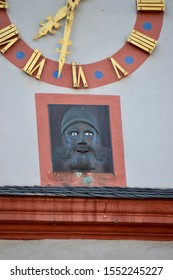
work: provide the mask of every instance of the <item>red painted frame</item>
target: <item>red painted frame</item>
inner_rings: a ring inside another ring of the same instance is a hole
[[[77,186],[86,186],[86,183],[84,181],[84,176],[89,176],[93,181],[87,186],[126,186],[126,180],[125,169],[124,156],[123,139],[121,119],[120,100],[120,96],[112,96],[82,95],[82,98],[79,98],[79,95],[53,94],[36,94],[36,107],[37,119],[38,135],[39,151],[40,167],[41,185],[60,186],[66,185]],[[89,173],[83,174],[79,177],[77,173],[57,172],[55,176],[52,172],[51,153],[50,142],[49,121],[48,116],[48,104],[56,104],[97,105],[109,105],[110,121],[110,127],[112,142],[113,165],[116,170],[112,173]]]

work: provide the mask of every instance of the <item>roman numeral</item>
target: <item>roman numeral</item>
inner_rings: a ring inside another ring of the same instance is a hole
[[[39,63],[39,60],[42,54],[40,51],[36,50],[34,50],[34,51],[29,59],[23,69],[23,71],[31,76],[32,76],[35,71],[37,70],[37,75],[36,73],[35,78],[40,79],[43,69],[45,64],[46,58],[43,58]]]
[[[143,50],[149,53],[150,54],[152,53],[155,48],[157,44],[157,40],[155,40],[152,38],[147,36],[142,33],[139,32],[135,30],[134,29],[128,38],[127,41]]]
[[[0,30],[0,45],[7,45],[0,50],[3,54],[13,45],[19,40],[19,32],[16,28],[14,24],[12,24]]]
[[[80,87],[80,84],[82,80],[83,86],[84,88],[88,87],[88,84],[86,78],[84,74],[84,72],[81,65],[80,67],[79,65],[78,70],[76,64],[74,61],[72,64],[72,69],[73,83],[73,87],[78,88]]]
[[[116,74],[119,80],[120,79],[122,78],[122,75],[120,75],[120,73],[123,74],[123,76],[127,76],[128,74],[128,72],[119,64],[118,64],[114,58],[110,57],[111,62]]]
[[[0,8],[4,8],[7,9],[8,8],[8,4],[6,2],[2,1],[0,1]]]
[[[165,9],[165,0],[137,0],[137,11],[163,11],[164,13]]]

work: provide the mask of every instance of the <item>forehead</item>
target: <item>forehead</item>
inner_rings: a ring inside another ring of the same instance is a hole
[[[73,124],[72,124],[68,127],[66,131],[79,130],[86,131],[84,130],[89,130],[93,132],[96,132],[93,127],[89,124],[84,122],[77,122]]]

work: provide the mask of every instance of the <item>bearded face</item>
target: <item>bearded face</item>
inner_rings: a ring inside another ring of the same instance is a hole
[[[78,106],[74,106],[66,112],[62,119],[61,126],[61,146],[57,146],[52,152],[52,166],[53,172],[65,171],[66,172],[72,171],[85,173],[86,172],[103,172],[105,162],[108,157],[108,153],[110,153],[110,149],[101,145],[101,137],[99,131],[99,126],[96,119],[92,113],[84,106],[80,106],[76,105]]]
[[[99,135],[97,131],[95,130],[93,126],[85,122],[77,121],[79,122],[74,123],[70,125],[62,132],[63,142],[64,145],[54,150],[53,165],[53,170],[54,172],[58,171],[58,161],[62,161],[60,162],[63,163],[63,170],[65,171],[90,172],[98,170],[102,170],[103,164],[107,155],[108,149],[104,147],[100,146]]]
[[[97,162],[96,156],[97,134],[97,133],[94,128],[89,125],[89,124],[83,122],[79,122],[73,124],[68,127],[64,133],[63,138],[64,136],[64,144],[66,148],[66,152],[67,162],[71,170],[78,171],[95,170],[96,168],[96,160]]]

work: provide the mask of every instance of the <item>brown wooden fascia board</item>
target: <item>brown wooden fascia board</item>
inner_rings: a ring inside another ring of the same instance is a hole
[[[116,239],[129,239],[152,240],[173,240],[173,199],[136,199],[80,198],[70,198],[32,196],[0,196],[0,239],[33,239],[56,238],[73,238]]]

